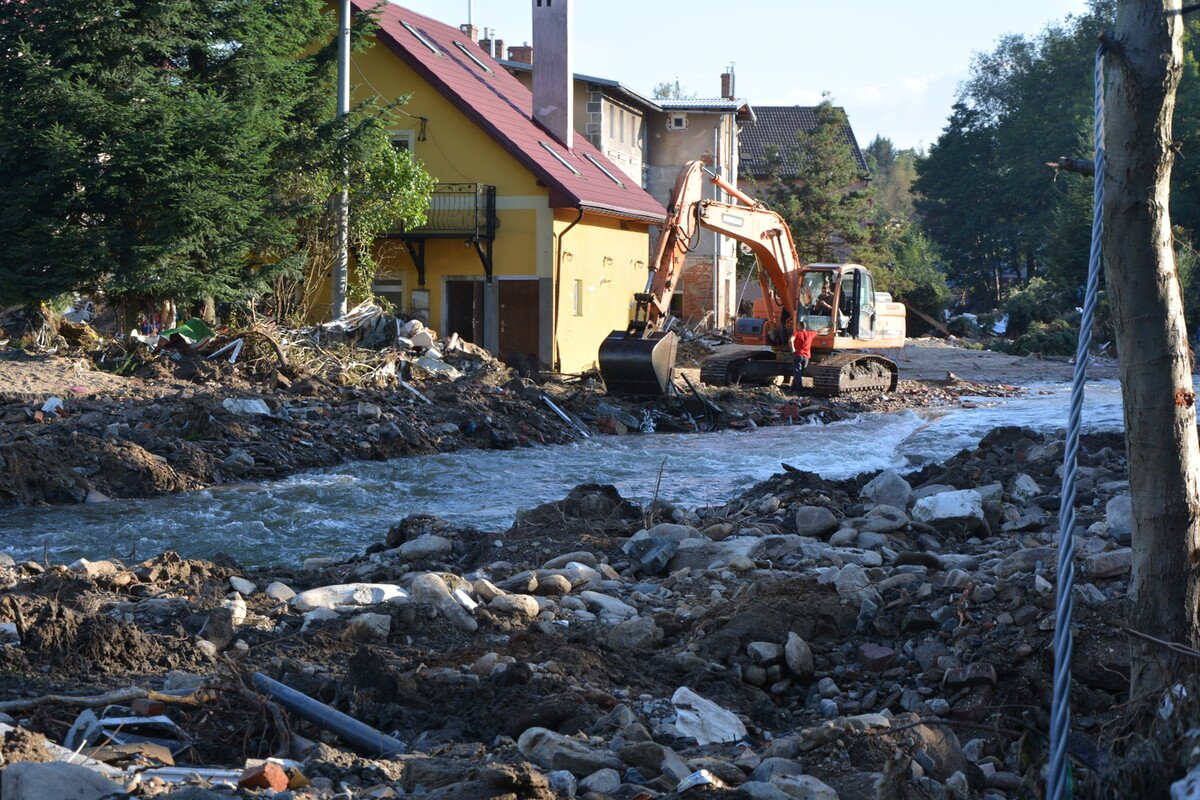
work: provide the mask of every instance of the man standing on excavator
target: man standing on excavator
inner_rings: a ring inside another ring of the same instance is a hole
[[[792,338],[793,362],[793,375],[792,392],[797,393],[802,389],[802,376],[811,358],[812,343],[816,336],[816,332],[808,330],[806,320],[797,320],[795,332]]]

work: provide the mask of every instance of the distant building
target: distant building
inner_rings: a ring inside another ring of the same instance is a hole
[[[771,154],[777,155],[779,177],[786,182],[799,181],[800,165],[797,156],[798,135],[803,132],[810,132],[818,126],[817,108],[808,106],[755,106],[755,118],[741,126],[741,168],[739,188],[756,197],[761,197],[763,189],[772,179],[776,166]],[[851,189],[865,189],[869,182],[869,168],[848,120],[841,130],[841,140],[849,146],[857,171],[857,179],[850,185]],[[761,296],[761,289],[757,278],[749,277],[742,281],[738,291],[741,304],[748,307]],[[842,260],[849,258],[849,250],[839,238],[834,241],[836,256]]]
[[[797,138],[800,133],[813,131],[818,126],[817,108],[804,106],[755,106],[755,118],[744,124],[741,130],[741,176],[743,184],[738,187],[752,194],[771,178],[773,166],[771,152],[778,154],[780,177],[786,181],[798,179],[800,164],[796,159]],[[851,126],[847,120],[841,131],[841,140],[849,146],[858,172],[859,181],[852,185],[856,188],[865,188],[869,177],[869,169]]]
[[[354,55],[356,98],[412,96],[403,110],[408,124],[394,132],[395,146],[410,149],[438,181],[427,223],[418,229],[394,231],[376,245],[381,272],[373,289],[401,309],[421,316],[442,333],[454,332],[499,354],[530,353],[543,364],[570,373],[594,366],[600,341],[614,329],[625,329],[633,309],[633,294],[645,289],[650,229],[666,217],[662,204],[642,189],[637,171],[631,176],[584,137],[576,135],[570,44],[571,0],[532,4],[534,40],[541,69],[529,86],[522,85],[477,42],[477,31],[456,28],[390,3],[382,8],[376,46]],[[359,12],[374,8],[374,0],[352,0]]]

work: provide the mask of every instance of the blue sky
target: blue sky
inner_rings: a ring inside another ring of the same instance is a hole
[[[972,53],[989,49],[1006,33],[1036,34],[1049,23],[1085,11],[1086,0],[858,0],[854,2],[823,0],[574,0],[575,71],[619,80],[632,88],[648,94],[657,82],[675,80],[702,97],[719,94],[719,75],[730,62],[735,63],[737,95],[763,105],[817,103],[825,90],[846,109],[858,139],[864,145],[878,133],[891,138],[901,147],[930,145],[942,130],[958,85],[968,73]],[[530,0],[474,0],[474,23],[491,28],[510,45],[530,40]],[[453,25],[466,23],[468,0],[404,0],[399,4]]]

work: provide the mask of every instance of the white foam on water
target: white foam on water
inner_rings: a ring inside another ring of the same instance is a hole
[[[720,504],[779,471],[782,462],[835,480],[885,468],[908,469],[948,458],[961,449],[975,445],[986,432],[1000,425],[1022,425],[1045,431],[1065,426],[1070,392],[1067,386],[1041,386],[1020,397],[969,399],[979,407],[926,409],[867,415],[826,425],[810,424],[721,433],[598,437],[573,445],[503,451],[464,451],[375,462],[360,462],[299,474],[280,481],[234,485],[150,499],[59,507],[8,510],[0,520],[0,545],[17,557],[39,557],[45,548],[56,560],[154,554],[168,548],[196,558],[228,553],[245,564],[296,563],[309,556],[360,552],[365,545],[382,540],[387,529],[409,513],[429,513],[486,530],[505,530],[517,510],[561,498],[577,483],[612,483],[625,495],[644,501],[652,497],[662,467],[660,498],[685,507]],[[1085,430],[1119,430],[1123,424],[1118,383],[1106,380],[1089,385],[1084,408]]]

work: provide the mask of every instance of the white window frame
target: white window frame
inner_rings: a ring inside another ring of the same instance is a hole
[[[583,317],[583,281],[580,279],[574,279],[573,284],[573,313],[575,317]]]
[[[688,125],[688,115],[685,113],[671,113],[668,115],[667,126],[668,131],[682,131],[687,129]]]
[[[392,130],[389,135],[390,140],[394,147],[403,145],[398,149],[403,149],[410,153],[414,153],[414,147],[416,139],[415,131],[411,129],[406,129],[402,130]]]

